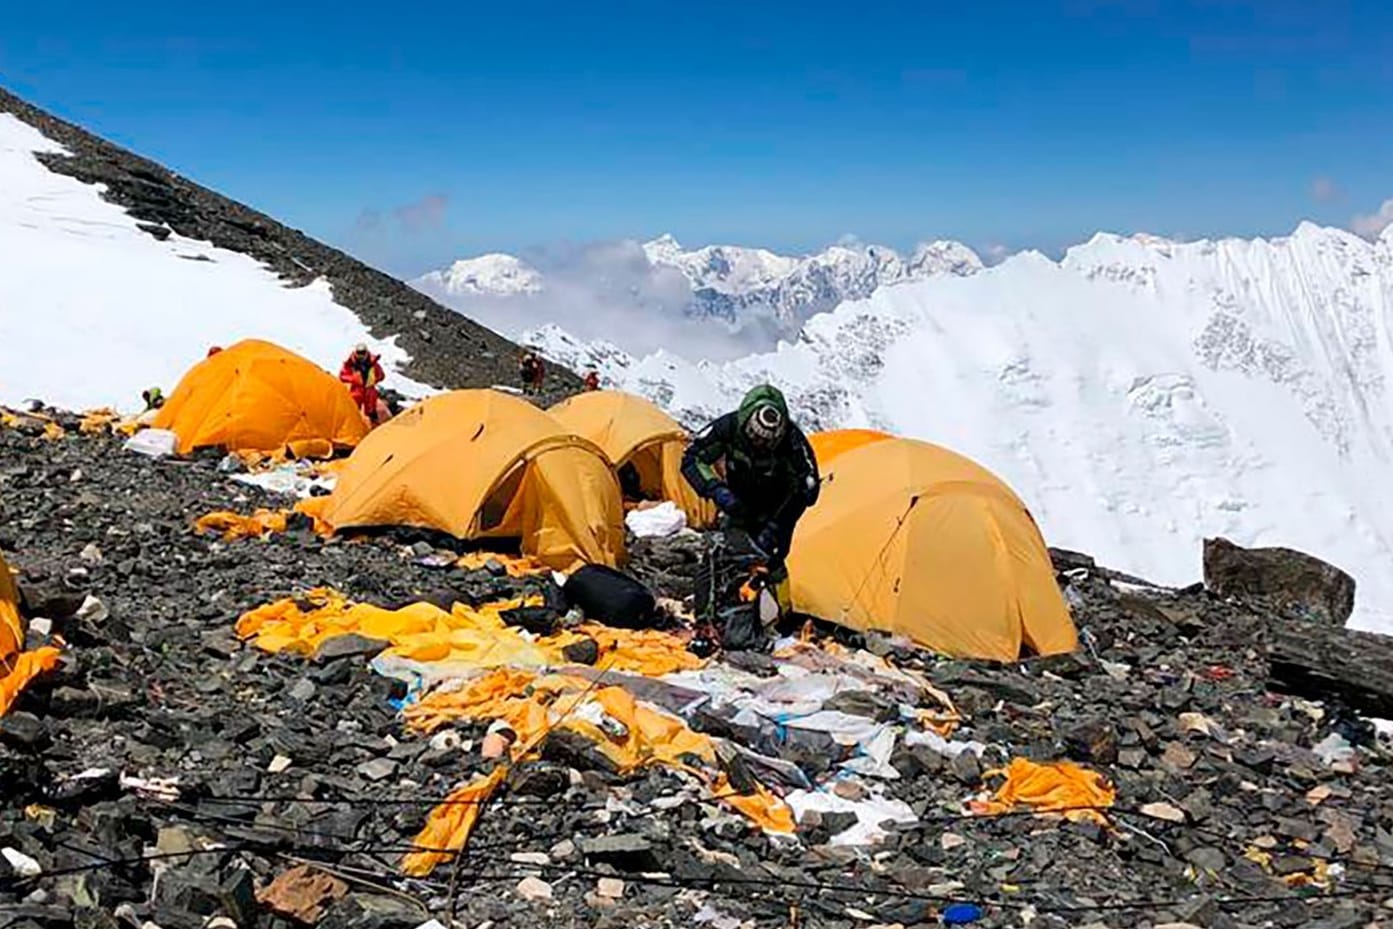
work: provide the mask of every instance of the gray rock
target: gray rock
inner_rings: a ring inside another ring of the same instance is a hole
[[[1204,541],[1203,564],[1205,585],[1220,596],[1263,599],[1288,612],[1335,626],[1343,626],[1352,612],[1355,593],[1355,580],[1345,572],[1311,555],[1284,548],[1246,549],[1220,537]]]
[[[382,781],[396,773],[398,766],[396,762],[386,758],[378,758],[363,763],[357,766],[356,771],[369,781],[376,782]]]

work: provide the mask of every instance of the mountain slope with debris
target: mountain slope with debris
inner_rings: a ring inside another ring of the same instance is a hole
[[[399,281],[270,218],[52,116],[0,89],[0,241],[7,259],[0,265],[0,398],[15,403],[32,396],[71,407],[136,404],[140,390],[155,383],[171,390],[175,379],[212,345],[254,335],[278,339],[332,370],[355,341],[370,339],[407,379],[439,388],[515,382],[515,344],[443,307]],[[556,367],[557,385],[576,386],[572,374]]]
[[[782,778],[845,765],[825,809],[801,814],[796,837],[769,836],[719,805],[676,770],[618,774],[600,753],[554,735],[483,810],[465,856],[426,879],[406,879],[398,869],[433,805],[488,765],[484,723],[460,721],[428,737],[407,730],[394,706],[406,689],[367,664],[383,643],[350,636],[331,641],[318,658],[269,654],[237,640],[232,628],[245,610],[325,584],[369,604],[484,602],[517,592],[523,583],[489,571],[448,568],[390,537],[349,545],[302,530],[230,543],[192,531],[189,516],[215,509],[285,505],[230,480],[214,459],[157,462],[124,452],[114,437],[80,435],[47,439],[39,429],[0,429],[0,541],[34,612],[67,642],[60,671],[31,685],[0,724],[0,921],[43,929],[153,922],[165,929],[202,929],[219,914],[242,926],[289,929],[289,913],[326,929],[414,929],[432,917],[447,925],[788,926],[788,922],[837,929],[873,924],[932,925],[953,904],[988,926],[1142,925],[1182,921],[1211,926],[1364,926],[1378,914],[1393,866],[1393,753],[1345,710],[1271,693],[1265,643],[1277,618],[1256,605],[1130,583],[1080,557],[1060,555],[1061,582],[1090,650],[1011,666],[939,659],[875,637],[813,646],[829,662],[862,645],[929,679],[955,702],[962,720],[946,739],[910,741],[891,697],[848,679],[818,712],[888,735],[888,766],[854,754],[803,726],[797,701],[761,729],[698,712],[705,726],[773,761],[731,770],[792,795]],[[1109,780],[1100,807],[1044,818],[995,802],[1004,763],[1029,772],[1031,762],[1073,761]],[[700,539],[635,542],[632,569],[668,597],[690,597]],[[779,657],[751,654],[720,659],[720,674],[787,690],[800,676]],[[873,845],[854,845],[860,809],[885,836]]]

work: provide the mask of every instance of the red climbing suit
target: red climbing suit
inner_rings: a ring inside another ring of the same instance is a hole
[[[366,351],[359,352],[354,350],[344,362],[338,378],[348,386],[353,399],[365,416],[372,422],[377,422],[377,416],[379,400],[377,386],[386,378],[378,357]]]

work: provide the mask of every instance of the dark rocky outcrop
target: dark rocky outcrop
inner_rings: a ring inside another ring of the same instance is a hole
[[[1204,582],[1207,588],[1220,596],[1263,600],[1285,613],[1338,626],[1348,621],[1353,609],[1355,590],[1355,580],[1342,570],[1308,554],[1284,548],[1244,548],[1222,538],[1205,539],[1203,555]]]
[[[518,346],[496,333],[439,304],[400,281],[271,218],[45,112],[0,88],[0,112],[10,113],[67,148],[71,154],[44,153],[36,156],[51,170],[89,183],[106,185],[102,197],[126,209],[142,229],[161,240],[173,233],[251,256],[266,265],[290,286],[303,286],[322,276],[330,283],[335,300],[355,313],[376,337],[396,336],[399,344],[413,356],[405,372],[414,379],[440,387],[472,387],[515,383]],[[548,366],[548,389],[544,404],[580,389],[575,374],[554,364]]]

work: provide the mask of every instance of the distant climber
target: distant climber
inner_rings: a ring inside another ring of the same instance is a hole
[[[583,380],[583,386],[586,391],[596,391],[600,389],[600,380],[598,372],[592,369],[588,371]]]
[[[725,517],[729,527],[744,532],[766,560],[771,582],[778,586],[781,602],[785,601],[787,572],[785,563],[796,524],[808,507],[816,503],[821,485],[814,454],[803,432],[790,419],[785,398],[777,388],[764,384],[748,391],[737,410],[717,418],[696,435],[683,456],[682,473],[697,493],[715,503]]]
[[[369,422],[377,425],[386,418],[383,414],[386,406],[380,400],[378,387],[386,377],[378,356],[371,354],[365,344],[359,343],[344,361],[338,378],[347,385],[354,400]]]
[[[145,405],[144,410],[148,412],[160,409],[164,405],[165,401],[162,391],[158,386],[145,389],[141,395]]]
[[[538,395],[542,394],[545,377],[545,365],[543,359],[535,350],[527,349],[521,355],[519,361],[519,377],[524,395]]]

